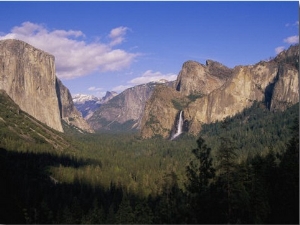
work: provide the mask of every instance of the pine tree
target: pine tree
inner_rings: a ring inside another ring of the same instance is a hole
[[[233,193],[235,189],[235,174],[237,166],[236,162],[237,156],[235,143],[229,137],[221,136],[219,138],[220,142],[220,146],[217,152],[217,156],[218,164],[217,168],[218,176],[218,185],[222,186],[223,194],[223,198],[220,199],[226,210],[225,214],[228,222],[230,223],[238,221],[234,221],[233,208]],[[222,129],[228,130],[228,121],[225,120],[222,125]]]
[[[215,170],[212,165],[212,159],[210,155],[211,150],[205,143],[203,138],[199,137],[198,141],[197,139],[198,148],[192,150],[192,152],[196,158],[196,160],[192,160],[189,164],[186,169],[188,181],[185,185],[188,192],[188,196],[190,204],[191,220],[190,222],[195,223],[207,223],[211,222],[210,217],[211,210],[210,209],[211,204],[210,199],[210,195],[211,193],[209,184],[215,176]]]
[[[134,214],[127,195],[126,192],[123,192],[123,197],[121,202],[119,206],[119,208],[116,214],[116,223],[120,223],[124,224],[125,223],[130,224],[134,223]]]

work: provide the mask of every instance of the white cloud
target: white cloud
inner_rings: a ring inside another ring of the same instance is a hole
[[[114,46],[122,43],[125,39],[124,37],[128,29],[127,27],[117,27],[119,28],[112,29],[109,35],[110,38],[112,39],[110,43],[110,46]]]
[[[285,50],[284,46],[280,46],[276,48],[275,49],[276,54],[278,54],[283,51]]]
[[[124,41],[124,37],[128,28],[124,27],[121,27],[111,30],[109,37],[112,39],[110,43],[102,43],[98,42],[88,43],[82,40],[86,37],[81,31],[67,30],[57,30],[51,31],[43,25],[29,22],[25,22],[18,26],[12,28],[11,33],[0,36],[0,39],[18,39],[26,42],[55,56],[56,69],[58,77],[64,79],[70,79],[87,75],[95,71],[99,72],[116,71],[129,67],[133,61],[139,54],[135,53],[130,53],[121,49],[113,49],[112,47]]]
[[[288,23],[284,26],[289,27],[290,27],[293,26],[291,27],[298,26],[299,26],[299,21],[296,21],[296,22],[292,24]]]
[[[159,72],[154,72],[151,70],[147,70],[139,77],[137,77],[127,82],[129,84],[127,85],[120,85],[116,87],[113,88],[112,91],[115,91],[119,93],[125,90],[134,86],[151,82],[156,82],[160,80],[164,80],[171,81],[176,80],[177,76],[177,75],[172,73],[164,74],[158,71]]]
[[[290,44],[294,44],[299,43],[299,36],[297,35],[293,36],[291,36],[286,38],[285,40],[284,38],[284,42]]]
[[[88,90],[91,91],[98,91],[103,90],[103,88],[99,88],[92,86],[93,87],[89,87]]]
[[[160,72],[153,72],[152,70],[148,70],[142,74],[142,76],[135,78],[128,82],[128,83],[136,85],[152,82],[158,81],[162,79],[164,79],[170,81],[176,80],[177,76],[177,75],[172,73],[164,74]]]
[[[118,86],[113,88],[112,91],[114,91],[118,93],[120,93],[125,90],[133,86],[131,85],[120,85]]]

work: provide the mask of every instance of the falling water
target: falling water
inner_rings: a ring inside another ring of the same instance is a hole
[[[177,125],[177,132],[172,136],[171,140],[173,140],[177,137],[182,133],[183,123],[183,114],[182,116],[183,111],[180,111],[179,119]]]

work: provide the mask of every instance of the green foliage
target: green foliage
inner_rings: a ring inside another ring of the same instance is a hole
[[[210,198],[211,190],[209,185],[213,180],[215,176],[215,169],[212,163],[213,159],[212,159],[210,154],[211,150],[205,143],[204,139],[200,137],[197,141],[198,148],[192,150],[192,152],[196,158],[196,161],[192,160],[187,167],[187,176],[188,180],[186,184],[186,188],[188,193],[190,209],[191,218],[195,218],[189,222],[196,223],[202,222],[206,223],[210,223],[212,222],[209,217],[210,211],[212,210],[210,202]],[[201,202],[201,204],[198,203]]]
[[[198,99],[198,98],[202,98],[204,95],[200,93],[198,94],[190,94],[187,98],[192,102]]]
[[[234,116],[235,117],[226,118],[228,128],[225,132],[221,127],[222,123],[221,121],[209,124],[204,124],[200,133],[200,136],[204,138],[209,146],[212,148],[212,156],[216,155],[216,149],[220,148],[220,143],[218,140],[220,136],[225,136],[229,137],[234,141],[237,148],[238,160],[240,161],[244,160],[249,156],[259,154],[266,154],[272,147],[275,153],[282,153],[285,148],[285,143],[290,139],[290,127],[292,126],[294,118],[298,117],[299,113],[299,102],[283,112],[271,112],[264,107],[262,103],[254,102],[254,104],[249,108]]]

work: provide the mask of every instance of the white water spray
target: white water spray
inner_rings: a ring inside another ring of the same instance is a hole
[[[183,111],[180,111],[179,119],[177,125],[177,132],[172,136],[171,140],[173,140],[179,136],[182,132],[183,124],[183,114],[182,116]]]

